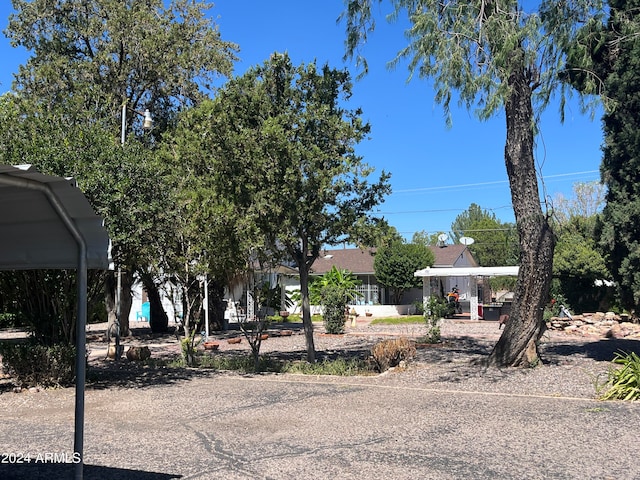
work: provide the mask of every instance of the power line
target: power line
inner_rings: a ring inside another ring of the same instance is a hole
[[[402,214],[427,213],[452,212],[461,212],[469,209],[467,208],[438,209],[418,210],[404,211],[400,211],[384,212],[386,211],[376,212],[376,213],[385,215]],[[507,208],[512,208],[512,205],[504,205],[504,206],[488,208],[484,208],[484,210],[492,211]]]
[[[393,191],[392,194],[399,193],[414,193],[436,191],[474,187],[479,187],[502,184],[507,184],[509,180],[498,180],[494,181],[454,185],[443,186],[425,187],[409,189],[402,189]],[[551,175],[543,176],[542,180],[572,176],[599,173],[599,170],[590,170],[588,171],[574,172]]]

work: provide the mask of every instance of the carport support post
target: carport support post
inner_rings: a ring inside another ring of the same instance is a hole
[[[76,383],[75,406],[75,426],[74,449],[74,461],[78,461],[75,467],[75,480],[83,480],[83,469],[84,463],[83,452],[85,397],[86,365],[86,331],[87,309],[87,270],[86,245],[82,239],[78,242],[79,248],[77,275],[77,305],[78,317],[76,327]]]

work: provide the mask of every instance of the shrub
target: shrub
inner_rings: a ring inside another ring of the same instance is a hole
[[[636,400],[640,399],[640,357],[634,352],[630,353],[618,352],[612,362],[620,367],[614,366],[609,369],[607,382],[602,389],[607,389],[599,396],[603,400]]]
[[[332,286],[327,286],[322,289],[322,297],[323,317],[324,325],[326,333],[333,334],[340,334],[344,333],[345,319],[345,308],[346,306],[344,294],[340,288]]]
[[[8,328],[15,327],[16,325],[16,318],[15,314],[9,313],[0,313],[0,328]]]
[[[425,311],[424,307],[424,303],[421,299],[420,301],[414,301],[412,304],[414,311],[415,315],[423,315]]]
[[[401,361],[406,361],[415,357],[416,352],[415,345],[406,338],[401,338],[382,341],[374,345],[371,351],[372,357],[379,372],[383,372],[392,367],[399,365]]]
[[[439,343],[441,340],[441,331],[438,323],[441,318],[447,316],[450,305],[446,300],[437,298],[433,296],[429,299],[428,309],[425,313],[424,318],[426,322],[428,329],[426,336],[420,339],[426,343]]]
[[[19,343],[17,344],[0,344],[0,353],[5,372],[13,377],[17,384],[24,387],[41,386],[45,387],[56,386],[67,386],[73,383],[75,376],[75,347],[67,344],[56,344],[51,347],[33,343]]]
[[[445,299],[434,296],[430,296],[427,306],[427,311],[425,311],[425,317],[431,320],[438,320],[447,316],[450,308],[449,302]]]

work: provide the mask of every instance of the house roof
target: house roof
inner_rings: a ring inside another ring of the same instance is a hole
[[[477,266],[477,263],[466,246],[459,244],[453,244],[455,245],[433,246],[428,246],[434,254],[434,262],[433,267],[452,267],[457,264],[457,260],[461,257],[466,256],[467,258],[473,266]]]
[[[317,275],[322,275],[330,270],[334,266],[339,269],[347,270],[355,274],[374,274],[374,259],[375,249],[370,249],[364,250],[357,248],[346,249],[326,250],[320,256],[313,264],[311,269],[311,273]]]
[[[374,256],[376,249],[370,249],[364,250],[357,248],[349,248],[345,249],[327,250],[314,262],[310,272],[315,275],[321,275],[329,271],[334,266],[339,269],[344,269],[356,274],[374,274]],[[473,266],[477,266],[477,264],[469,252],[464,245],[447,245],[443,247],[429,246],[434,255],[434,267],[453,267],[458,259],[462,255],[467,255]]]

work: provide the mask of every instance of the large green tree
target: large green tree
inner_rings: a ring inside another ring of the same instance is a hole
[[[458,242],[463,237],[472,238],[473,242],[468,248],[480,266],[498,266],[515,265],[518,261],[518,242],[515,225],[499,221],[494,213],[481,208],[478,204],[472,203],[469,208],[457,216],[451,226],[452,238]]]
[[[608,252],[608,263],[617,285],[622,305],[626,308],[637,312],[640,308],[640,197],[640,88],[639,84],[640,68],[638,61],[640,57],[640,3],[636,0],[610,0],[606,24],[595,18],[580,30],[578,39],[569,50],[571,62],[566,72],[570,82],[581,91],[599,95],[605,99],[606,110],[603,119],[605,143],[603,161],[601,168],[602,179],[607,188],[606,201],[602,217],[600,240],[603,249]]]
[[[32,114],[70,128],[66,139],[51,139],[49,147],[67,155],[55,172],[37,163],[45,172],[76,176],[81,186],[86,181],[95,184],[95,196],[89,198],[100,213],[106,212],[107,225],[113,244],[114,259],[124,272],[123,281],[126,286],[131,284],[136,271],[148,272],[149,264],[137,264],[149,258],[143,253],[160,244],[164,234],[159,227],[158,216],[148,215],[144,203],[136,203],[142,191],[154,193],[153,204],[173,205],[163,199],[169,189],[156,186],[156,181],[165,171],[156,164],[154,155],[141,151],[153,149],[178,111],[201,100],[218,76],[230,74],[237,46],[221,39],[219,31],[206,12],[211,5],[200,1],[184,0],[161,1],[111,0],[13,0],[14,10],[5,33],[13,45],[25,47],[32,55],[16,75],[13,87],[21,104],[22,116]],[[111,146],[83,167],[97,175],[90,179],[73,171],[74,147],[82,143],[70,137],[76,125],[92,125],[110,134]],[[142,275],[152,303],[152,315],[162,312],[152,275]],[[156,125],[150,135],[144,136],[138,114],[145,109],[152,110]],[[107,282],[107,304],[111,306],[110,321],[114,319],[115,279]],[[127,332],[128,309],[122,308],[121,331]],[[126,138],[126,145],[117,154],[113,150],[120,142],[122,132]],[[122,307],[130,305],[130,292],[125,287]],[[157,240],[146,244],[143,239],[155,233]],[[146,235],[136,236],[134,231],[143,229]],[[126,119],[121,122],[121,111]]]
[[[536,112],[540,112],[548,103],[557,86],[564,61],[564,46],[571,42],[580,20],[588,18],[597,4],[588,0],[565,2],[545,1],[531,5],[513,0],[485,0],[441,2],[437,0],[389,0],[393,7],[392,19],[405,14],[410,26],[405,33],[408,40],[408,46],[400,51],[396,60],[408,59],[411,72],[433,80],[436,100],[442,103],[447,111],[450,103],[456,97],[469,108],[477,106],[476,114],[483,120],[501,110],[506,121],[505,164],[510,186],[521,251],[519,276],[510,320],[489,357],[489,364],[519,366],[538,364],[537,343],[544,329],[542,313],[547,301],[552,272],[554,237],[548,219],[540,204],[534,152]],[[360,49],[376,25],[372,7],[383,0],[345,0],[346,39],[347,55],[357,55],[359,64],[367,68]]]
[[[43,110],[40,106],[24,101],[14,94],[10,93],[0,97],[0,162],[8,164],[26,163],[36,165],[43,171],[61,176],[71,176],[76,178],[79,186],[88,198],[98,214],[104,218],[110,218],[109,231],[112,242],[119,245],[117,260],[135,267],[154,260],[160,243],[171,226],[165,215],[169,192],[160,181],[161,165],[154,162],[152,153],[137,142],[128,143],[125,156],[122,147],[115,142],[111,134],[96,123],[80,122],[70,122],[66,112],[60,107]],[[28,288],[37,296],[39,305],[54,304],[58,299],[45,297],[53,289],[33,283]],[[27,278],[37,283],[41,278],[53,278],[49,276],[30,275],[21,282],[26,285]],[[73,298],[73,282],[58,282],[70,285],[71,291],[65,294]],[[113,312],[113,295],[105,299]],[[90,278],[104,282],[105,275]],[[129,307],[126,296],[122,301],[125,309]],[[55,335],[56,326],[47,327]],[[62,315],[71,315],[56,309]],[[73,336],[63,336],[71,341]]]
[[[404,293],[411,288],[420,288],[422,284],[422,278],[413,276],[416,271],[432,266],[434,261],[434,255],[429,247],[420,243],[407,243],[396,241],[387,246],[378,249],[374,258],[374,267],[376,278],[380,284],[391,289],[393,293],[392,304],[400,304]]]
[[[567,302],[569,307],[576,312],[594,311],[608,309],[610,300],[609,289],[601,284],[611,279],[611,275],[606,265],[604,251],[597,242],[597,227],[604,202],[605,190],[603,185],[598,182],[580,182],[573,185],[573,193],[568,196],[557,194],[553,201],[554,209],[554,230],[558,237],[557,244],[554,255],[554,295],[560,294]]]
[[[360,109],[349,110],[345,106],[351,95],[350,75],[346,72],[311,63],[294,67],[286,54],[273,54],[269,60],[226,84],[218,93],[210,113],[196,131],[209,143],[210,161],[209,168],[220,182],[215,186],[220,198],[233,204],[238,230],[253,246],[254,255],[269,259],[278,259],[278,255],[293,260],[299,271],[302,297],[302,308],[308,361],[316,361],[308,291],[310,269],[323,247],[351,240],[357,242],[364,231],[373,223],[372,210],[389,190],[385,172],[371,184],[367,179],[373,172],[354,151],[355,145],[366,137],[370,128],[361,118]]]

